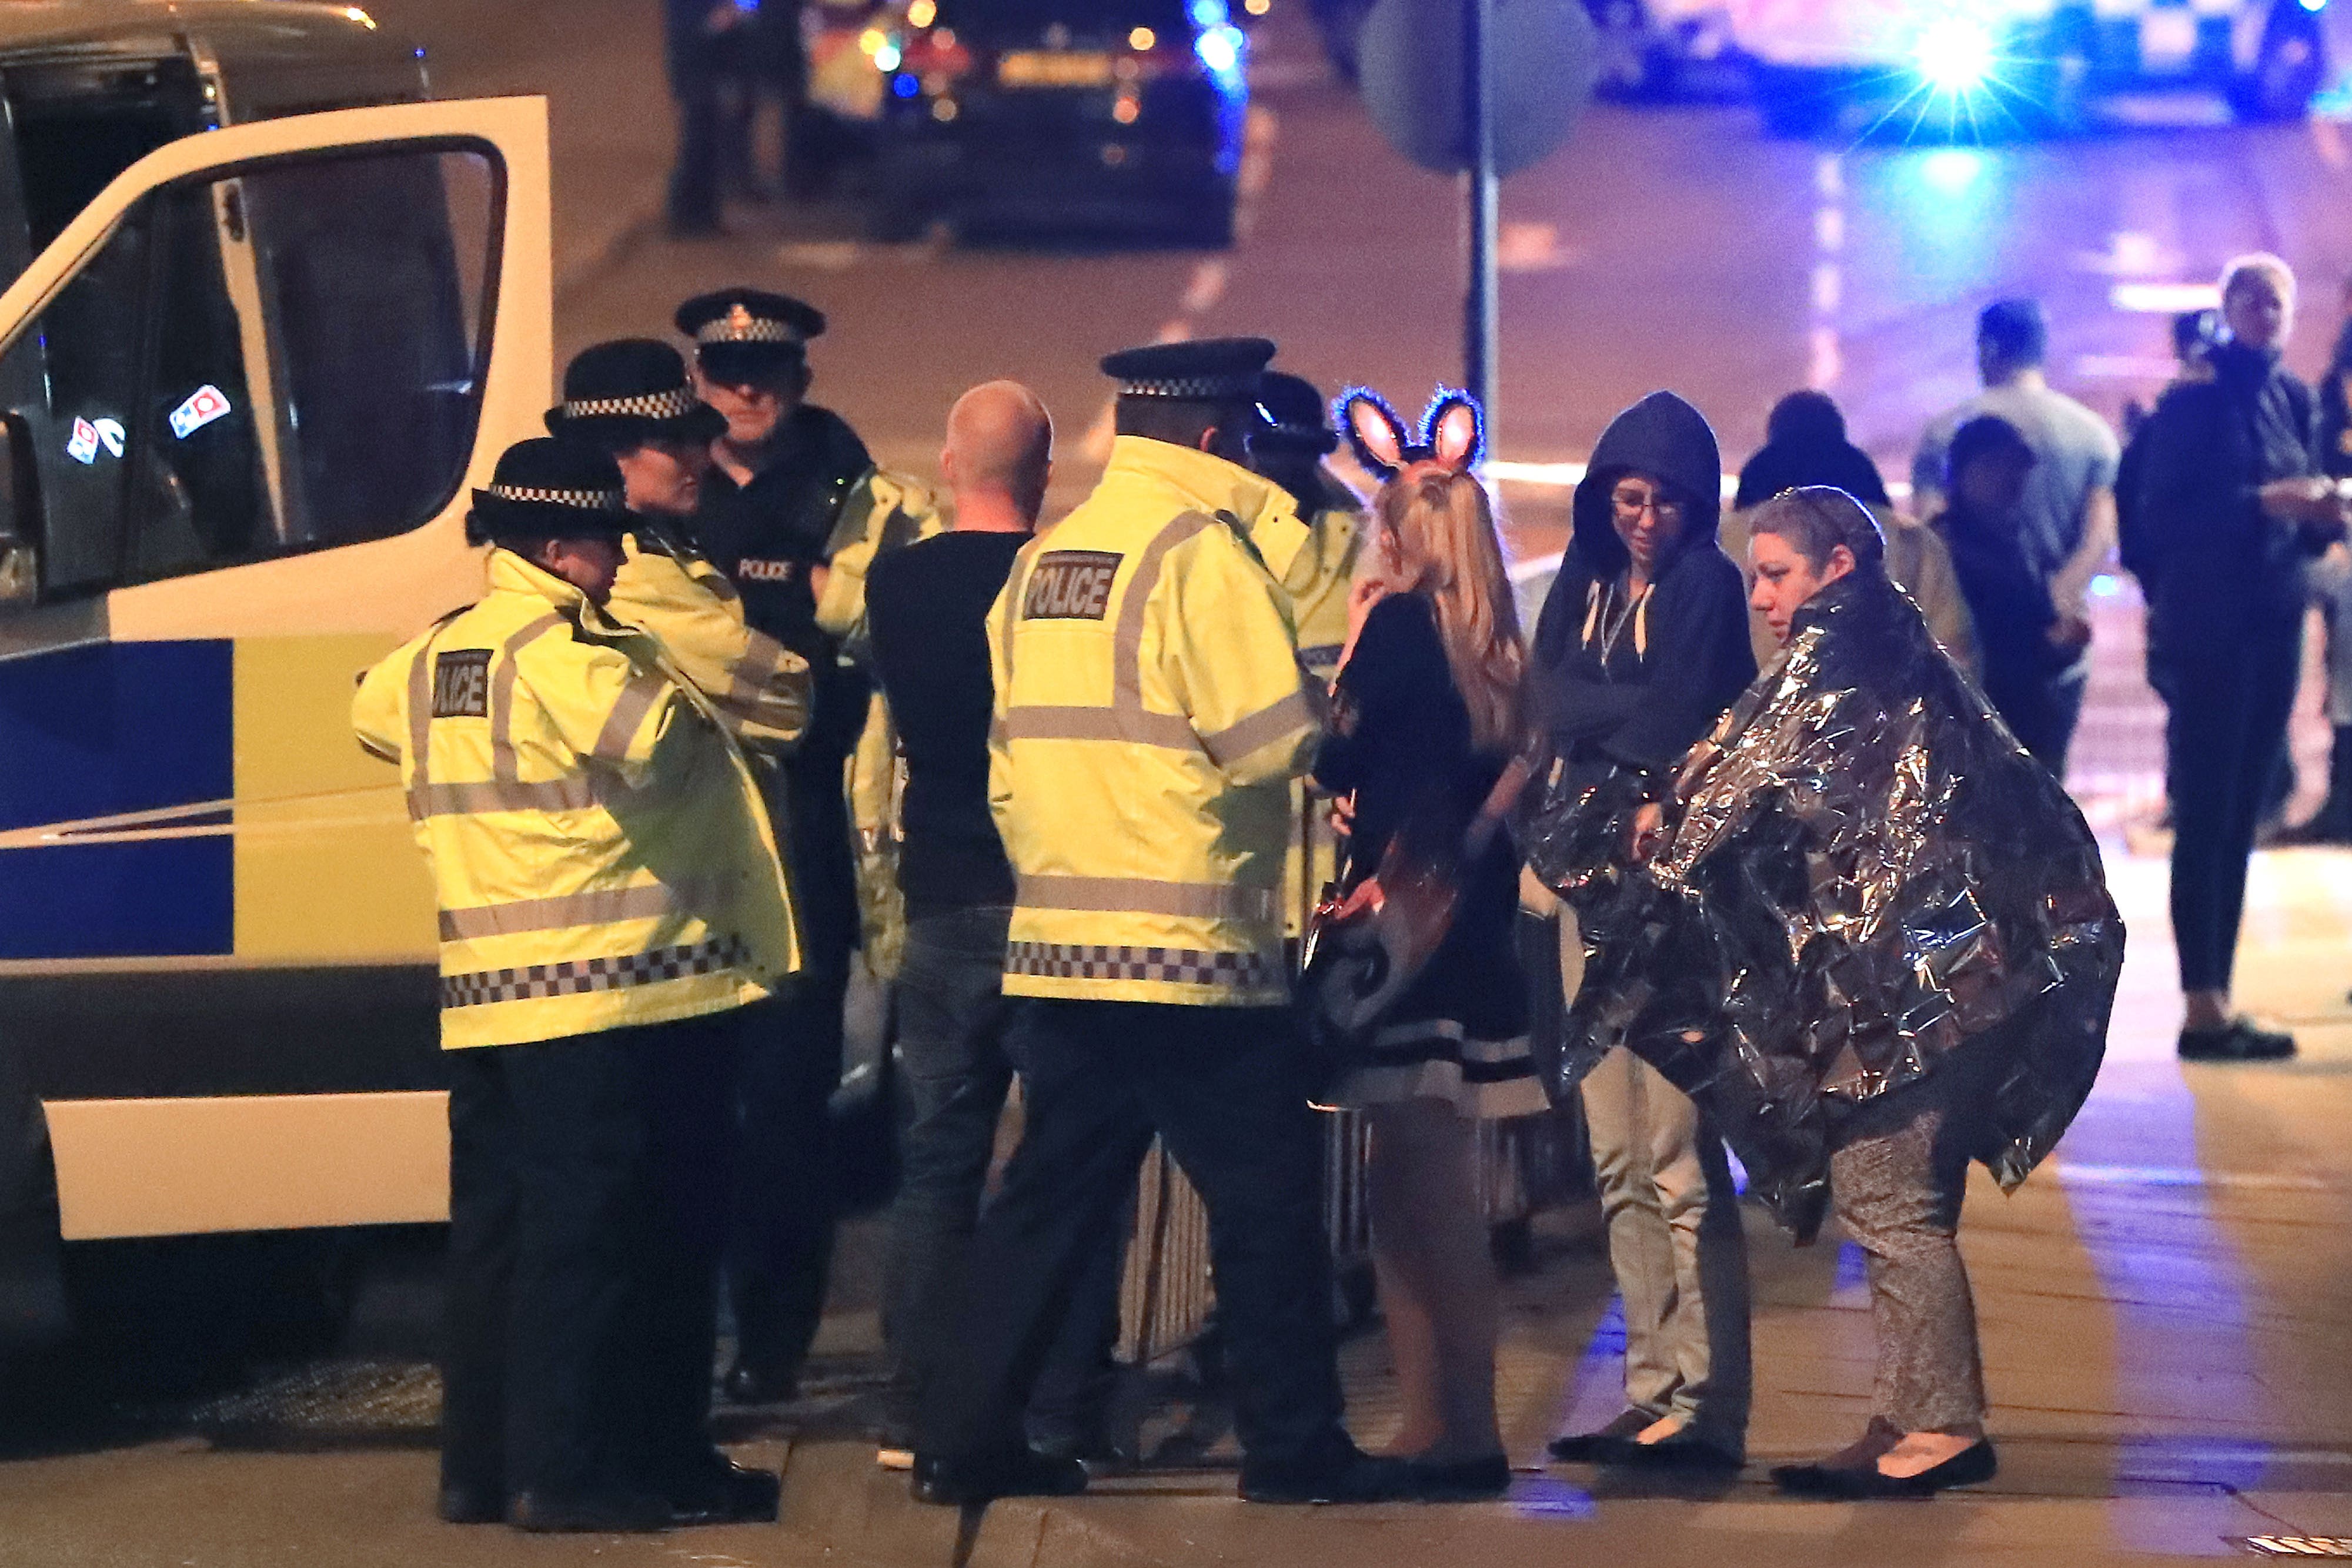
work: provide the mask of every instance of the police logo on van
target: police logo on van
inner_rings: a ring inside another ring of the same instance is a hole
[[[1058,551],[1044,554],[1030,578],[1024,601],[1024,619],[1104,619],[1112,585],[1122,558],[1118,553],[1092,551]]]
[[[436,655],[432,717],[488,717],[488,668],[491,655],[488,649],[440,652]]]

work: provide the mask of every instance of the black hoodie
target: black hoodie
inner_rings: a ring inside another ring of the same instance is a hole
[[[1658,391],[1620,413],[1602,434],[1574,497],[1572,538],[1537,623],[1531,673],[1538,712],[1560,755],[1571,760],[1662,769],[1696,743],[1756,675],[1743,574],[1717,543],[1721,477],[1719,451],[1713,433],[1697,409],[1671,392]],[[1623,613],[1627,552],[1614,528],[1611,492],[1627,472],[1650,474],[1681,494],[1687,508],[1681,532],[1642,605]],[[1622,618],[1614,641],[1606,636],[1610,622]]]

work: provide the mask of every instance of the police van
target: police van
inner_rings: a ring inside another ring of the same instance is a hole
[[[430,1221],[446,1216],[446,1133],[435,1024],[433,904],[392,773],[357,750],[347,720],[355,675],[422,625],[479,593],[480,556],[464,541],[462,514],[504,444],[536,431],[551,386],[548,140],[543,99],[433,102],[422,57],[357,8],[276,0],[50,0],[0,11],[0,1335],[51,1315],[60,1241]]]
[[[2098,96],[2118,90],[2187,88],[2217,91],[2242,121],[2281,120],[2303,116],[2326,77],[2321,0],[1727,0],[1723,15],[1733,47],[1750,62],[1754,95],[1768,129],[1783,135],[1811,135],[1857,119],[1888,121],[1897,131],[1989,136],[2066,131],[2082,123]]]

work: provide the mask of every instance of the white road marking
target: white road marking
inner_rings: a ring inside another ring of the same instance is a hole
[[[2126,278],[2159,278],[2178,271],[2184,264],[2184,257],[2149,233],[2133,231],[2113,234],[2108,249],[2102,253],[2078,253],[2075,264],[2088,271]]]
[[[1811,308],[1812,321],[1808,336],[1808,387],[1827,391],[1842,378],[1843,367],[1839,323],[1843,290],[1843,254],[1847,234],[1843,160],[1838,154],[1825,154],[1817,160],[1814,184],[1820,202],[1813,214],[1813,235],[1817,259],[1811,274]]]
[[[2177,361],[2170,358],[2094,354],[2078,356],[2074,362],[2076,377],[2086,379],[2108,379],[2138,382],[2168,380],[2178,370]]]
[[[2109,303],[2113,309],[2132,313],[2175,315],[2189,311],[2220,308],[2220,293],[2218,284],[2182,282],[2129,282],[2115,284],[2109,292]]]
[[[1223,257],[1203,259],[1194,267],[1181,302],[1181,308],[1186,316],[1198,316],[1213,308],[1223,298],[1229,277],[1229,264]]]
[[[1496,246],[1496,268],[1503,273],[1530,273],[1558,270],[1572,266],[1579,257],[1574,251],[1561,246],[1557,225],[1528,221],[1507,221],[1500,224]]]

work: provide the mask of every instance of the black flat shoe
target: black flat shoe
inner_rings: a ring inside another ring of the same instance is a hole
[[[1255,1503],[1283,1505],[1345,1504],[1431,1500],[1422,1491],[1412,1461],[1363,1454],[1350,1444],[1322,1460],[1277,1465],[1244,1461],[1237,1489],[1241,1500]]]
[[[1415,1498],[1427,1501],[1476,1501],[1500,1497],[1508,1491],[1512,1473],[1507,1455],[1497,1454],[1465,1459],[1442,1461],[1411,1458],[1405,1461],[1411,1469]]]
[[[721,1385],[721,1394],[728,1403],[743,1406],[760,1406],[792,1402],[798,1395],[796,1373],[789,1370],[763,1367],[754,1364],[738,1363],[727,1375]]]
[[[656,1494],[631,1491],[581,1494],[553,1494],[525,1491],[514,1496],[506,1517],[514,1527],[526,1531],[553,1533],[652,1533],[668,1529],[673,1519],[669,1503]]]
[[[1739,1471],[1744,1462],[1741,1458],[1685,1430],[1653,1444],[1624,1443],[1604,1462],[1627,1468],[1688,1472],[1727,1473]]]
[[[2294,1057],[2297,1048],[2292,1034],[2262,1030],[2242,1018],[2219,1030],[2182,1030],[2178,1040],[2178,1055],[2183,1061],[2229,1062],[2279,1061]]]
[[[1554,1461],[1578,1463],[1617,1463],[1622,1449],[1632,1446],[1632,1439],[1657,1418],[1637,1409],[1627,1409],[1595,1431],[1558,1437],[1548,1445],[1547,1453]]]
[[[1885,1474],[1874,1466],[1848,1468],[1810,1464],[1777,1467],[1770,1474],[1775,1486],[1792,1495],[1833,1500],[1924,1500],[1945,1489],[1979,1484],[1998,1475],[1997,1453],[1990,1440],[1980,1440],[1954,1457],[1912,1477],[1895,1477]]]
[[[678,1527],[776,1521],[780,1512],[781,1479],[774,1472],[740,1467],[715,1452],[707,1462],[664,1484],[660,1492],[670,1506],[670,1522]]]
[[[941,1506],[970,1506],[1013,1496],[1072,1497],[1085,1492],[1089,1479],[1085,1466],[1075,1458],[1051,1457],[1025,1448],[986,1459],[955,1460],[918,1453],[913,1461],[910,1492],[917,1501]]]

